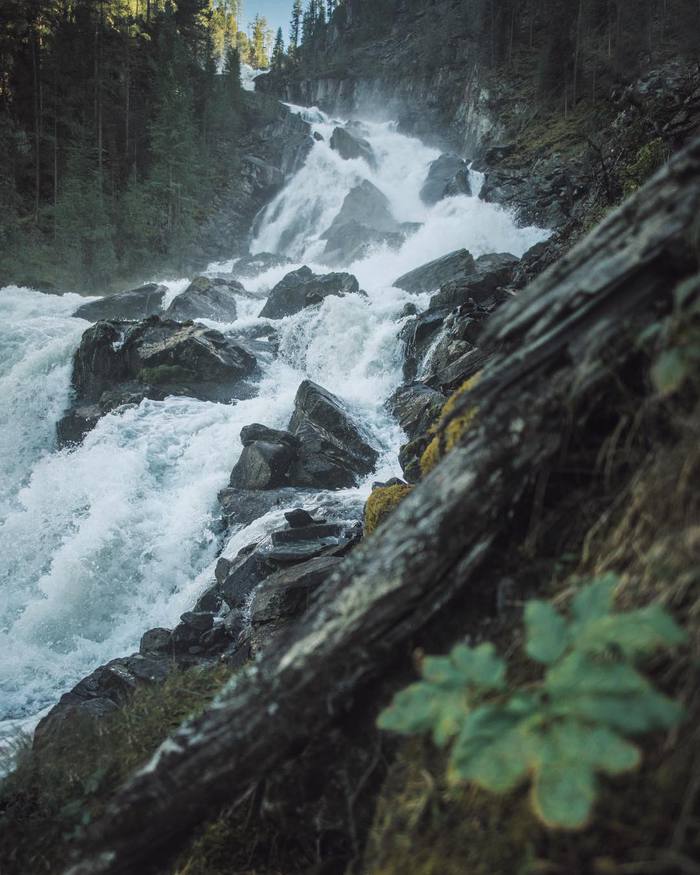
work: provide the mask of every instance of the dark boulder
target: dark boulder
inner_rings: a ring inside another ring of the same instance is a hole
[[[161,387],[162,392],[173,388],[177,393],[214,400],[235,398],[236,383],[254,374],[256,359],[245,347],[216,331],[197,324],[184,324],[152,317],[142,323],[101,322],[86,331],[74,358],[73,385],[80,399],[95,399],[119,384],[131,381]]]
[[[218,500],[222,510],[223,519],[227,528],[240,528],[248,525],[276,508],[292,506],[301,499],[298,490],[286,487],[281,489],[263,491],[228,488],[221,491],[218,495]]]
[[[291,259],[283,255],[263,252],[244,256],[237,260],[232,269],[232,275],[237,278],[242,279],[254,278],[270,269],[282,267],[293,263]]]
[[[236,294],[246,294],[243,286],[234,280],[227,280],[222,278],[201,276],[196,278],[184,292],[175,298],[165,312],[166,317],[181,321],[200,319],[207,319],[225,322],[234,322],[237,316]]]
[[[303,267],[298,270],[288,274],[273,288],[263,309],[260,314],[262,318],[281,319],[299,312],[306,307],[321,303],[327,296],[341,296],[359,293],[359,285],[355,277],[346,273],[331,273],[323,275],[316,275],[307,267]]]
[[[145,399],[162,400],[166,397],[166,392],[156,386],[136,383],[127,383],[115,389],[103,392],[98,401],[86,403],[78,403],[65,414],[58,422],[56,428],[59,448],[80,443],[86,434],[93,429],[101,418],[112,411],[138,405]]]
[[[336,557],[318,557],[288,569],[282,570],[269,577],[256,591],[252,600],[250,612],[252,626],[256,626],[287,621],[299,616],[306,610],[310,598],[316,589],[321,586],[338,566],[342,560]]]
[[[329,550],[340,546],[349,539],[344,537],[343,528],[337,524],[314,524],[309,526],[300,528],[292,528],[272,533],[272,548],[267,554],[268,561],[274,564],[283,566],[299,563],[321,555]]]
[[[294,412],[290,421],[289,430],[299,439],[300,447],[297,461],[293,464],[289,481],[295,485],[326,489],[343,488],[357,485],[360,477],[369,474],[375,467],[378,457],[377,451],[369,445],[339,399],[318,385],[308,380],[302,383],[296,395]]]
[[[361,159],[365,160],[372,169],[376,169],[377,165],[376,157],[370,143],[362,137],[344,128],[339,127],[334,130],[330,142],[330,147],[346,160]]]
[[[447,399],[444,395],[421,383],[413,383],[400,386],[387,402],[387,410],[395,417],[411,441],[427,431],[430,426],[437,420]]]
[[[472,195],[468,164],[464,160],[453,154],[443,154],[430,165],[428,175],[420,194],[422,200],[429,205],[434,205],[444,198],[459,195]]]
[[[168,290],[165,286],[153,283],[149,283],[137,288],[117,293],[83,305],[75,311],[74,316],[94,322],[101,320],[141,320],[161,312],[164,297]]]
[[[327,240],[322,262],[329,265],[351,264],[366,257],[372,249],[384,246],[394,250],[400,249],[406,239],[406,235],[400,231],[392,232],[380,231],[362,224],[355,219],[345,224],[338,226],[334,226],[326,232],[325,236]]]
[[[97,423],[100,416],[125,404],[138,403],[146,397],[159,400],[169,395],[183,395],[210,400],[226,401],[249,396],[251,389],[244,381],[256,371],[256,358],[246,347],[216,331],[197,324],[182,323],[151,317],[143,322],[99,322],[84,333],[73,361],[72,385],[75,393],[75,403],[56,428],[63,443],[78,440]]]
[[[258,584],[275,572],[275,566],[267,562],[266,550],[258,550],[256,544],[253,552],[242,551],[231,564],[221,584],[222,595],[225,601],[231,609],[242,609],[245,605],[248,597]]]
[[[480,304],[486,302],[500,289],[509,285],[513,278],[513,274],[519,263],[519,259],[508,253],[482,255],[476,260],[471,273],[442,285],[439,292],[430,299],[430,307],[456,307],[467,303],[470,299]]]
[[[401,230],[401,226],[392,215],[388,198],[373,184],[365,179],[361,184],[352,189],[346,196],[341,209],[324,235],[325,238],[335,229],[340,228],[353,222],[357,222],[363,226],[379,231],[388,232],[397,232]]]
[[[257,423],[243,427],[239,436],[244,447],[259,441],[285,444],[295,449],[298,448],[298,441],[290,432],[273,429]]]
[[[301,508],[298,508],[284,514],[286,520],[291,528],[304,528],[308,526],[325,523],[325,520],[315,520],[310,513]]]
[[[475,260],[465,248],[451,253],[413,270],[395,280],[393,286],[412,293],[420,293],[433,291],[438,289],[446,283],[460,280],[472,274],[475,269]]]
[[[170,629],[156,628],[148,631],[142,636],[139,650],[142,655],[164,654],[170,652],[172,644],[171,639],[172,634]]]
[[[250,490],[267,490],[276,489],[287,484],[287,476],[289,469],[297,454],[296,450],[287,443],[281,443],[258,440],[250,443],[245,446],[239,459],[231,474],[230,485],[233,489]]]
[[[407,321],[398,335],[404,346],[404,379],[408,382],[415,380],[418,374],[420,366],[442,328],[445,320],[449,316],[449,311],[445,309],[430,309]]]
[[[163,683],[175,665],[168,656],[135,654],[131,656],[114,660],[98,668],[90,675],[82,680],[70,691],[62,696],[58,703],[38,724],[34,737],[34,749],[43,749],[50,745],[73,744],[74,739],[69,730],[76,719],[97,720],[109,715],[122,706],[139,686]]]

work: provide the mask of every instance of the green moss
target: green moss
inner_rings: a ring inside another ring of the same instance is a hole
[[[633,194],[663,165],[668,158],[668,150],[662,138],[655,138],[643,146],[638,150],[634,159],[622,172],[623,191],[626,196]]]
[[[62,734],[62,743],[52,745],[41,752],[34,752],[26,742],[19,752],[16,769],[0,783],[0,857],[3,875],[38,875],[60,871],[67,857],[68,843],[102,812],[106,800],[116,787],[148,759],[171,732],[187,717],[205,708],[232,673],[228,666],[218,665],[184,671],[174,671],[162,686],[141,686],[123,708],[100,721],[74,719]]]
[[[435,435],[421,456],[420,465],[422,475],[427,476],[433,469],[444,455],[455,447],[459,442],[461,438],[469,429],[477,416],[478,410],[476,406],[467,409],[461,416],[455,417],[454,412],[463,399],[478,383],[481,376],[480,371],[461,385],[449,398],[444,406],[439,420],[432,430]]]
[[[139,382],[152,385],[167,385],[179,383],[187,383],[193,380],[195,376],[193,372],[179,365],[160,365],[160,366],[149,368],[143,368],[138,374],[137,378]]]
[[[412,487],[400,484],[375,489],[370,496],[365,506],[364,525],[366,535],[372,534],[379,526],[411,492]]]

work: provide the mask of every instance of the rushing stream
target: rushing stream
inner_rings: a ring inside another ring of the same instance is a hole
[[[322,304],[274,324],[280,333],[280,356],[265,363],[257,397],[233,404],[218,404],[181,397],[152,401],[105,416],[77,449],[55,450],[55,423],[69,402],[72,355],[87,324],[71,315],[85,299],[73,294],[53,296],[11,286],[0,291],[0,587],[0,741],[19,725],[27,726],[77,680],[111,658],[133,652],[146,628],[174,625],[210,581],[219,549],[217,492],[224,487],[241,450],[239,430],[254,421],[285,429],[299,383],[307,376],[344,399],[382,453],[378,469],[361,487],[334,495],[334,506],[357,512],[375,480],[400,474],[396,454],[404,436],[382,406],[401,381],[400,314],[408,301],[425,308],[429,295],[415,296],[391,287],[398,275],[463,246],[475,256],[491,252],[521,254],[548,235],[538,228],[518,229],[508,213],[475,197],[456,196],[428,208],[418,196],[429,166],[440,153],[396,131],[395,124],[366,123],[364,133],[379,160],[374,171],[361,159],[345,161],[327,144],[337,123],[319,111],[294,107],[325,140],[316,142],[305,164],[262,216],[251,251],[285,252],[297,264],[272,270],[244,283],[250,291],[267,291],[292,269],[305,263],[321,274],[330,269],[317,264],[326,243],[322,238],[352,188],[368,178],[388,197],[396,220],[423,224],[398,252],[380,248],[363,260],[340,268],[354,273],[369,296],[328,297]],[[281,523],[279,509],[232,536],[223,553],[228,556]],[[237,327],[256,324],[263,302],[246,298],[240,302]],[[169,281],[168,302],[187,287],[188,280]],[[233,262],[210,265],[209,274],[230,274]],[[330,497],[321,493],[315,500],[321,505]],[[473,173],[473,189],[478,192],[479,176]]]

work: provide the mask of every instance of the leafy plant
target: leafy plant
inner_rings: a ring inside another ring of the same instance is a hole
[[[635,667],[635,659],[658,649],[682,644],[686,636],[666,611],[656,605],[623,613],[612,610],[617,576],[605,575],[579,591],[573,601],[570,619],[563,616],[549,603],[537,600],[527,603],[525,614],[527,656],[547,668],[542,680],[511,691],[507,687],[505,662],[488,642],[474,648],[461,643],[447,656],[424,659],[421,680],[397,694],[391,706],[379,716],[379,727],[404,734],[431,732],[434,741],[440,748],[452,743],[448,772],[450,782],[470,781],[497,794],[511,791],[529,776],[532,780],[531,802],[537,815],[549,827],[576,829],[587,825],[596,797],[596,772],[617,775],[638,766],[641,751],[625,737],[675,725],[682,717],[682,706],[660,693]]]

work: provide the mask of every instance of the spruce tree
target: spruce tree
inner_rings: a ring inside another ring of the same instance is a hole
[[[282,68],[284,59],[284,41],[282,27],[278,28],[278,29],[272,54],[271,65],[273,70],[279,70]]]
[[[302,0],[294,0],[290,29],[290,56],[298,49],[301,36],[301,28],[303,13]]]

